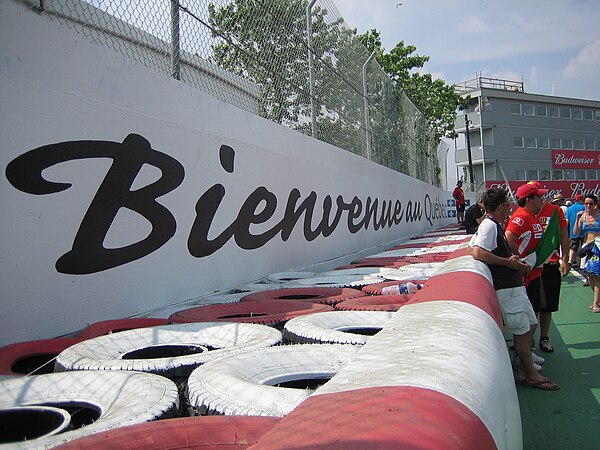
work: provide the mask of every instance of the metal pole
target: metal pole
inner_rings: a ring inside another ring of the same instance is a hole
[[[468,114],[465,114],[465,118],[466,134],[465,132],[467,149],[468,159],[468,163],[470,180],[471,190],[472,192],[474,189],[474,182],[473,167],[471,149],[469,131],[469,121],[467,115]]]
[[[171,0],[171,76],[179,81],[181,79],[180,70],[180,30],[179,7],[179,0]]]
[[[367,78],[366,80],[367,72],[367,66],[375,56],[375,52],[372,52],[371,54],[365,62],[362,67],[363,89],[364,111],[365,122],[366,144],[366,155],[369,160],[371,159],[371,147],[370,143],[369,122],[369,114],[367,92]]]
[[[312,38],[312,21],[311,12],[313,7],[317,0],[312,0],[308,5],[306,11],[307,40],[308,54],[309,82],[309,89],[311,112],[311,133],[312,137],[316,137],[316,117],[315,94],[315,85],[313,61]]]

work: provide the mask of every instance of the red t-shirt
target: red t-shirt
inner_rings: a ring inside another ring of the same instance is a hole
[[[456,186],[453,191],[453,197],[455,200],[455,204],[458,205],[463,205],[465,204],[465,200],[464,193],[461,187],[457,186]]]
[[[567,227],[568,223],[561,208],[556,205],[545,202],[540,212],[537,216],[539,221],[545,231],[545,229],[555,209],[558,210],[558,214],[559,226],[562,229]],[[548,262],[556,263],[560,260],[558,250],[552,256]]]
[[[509,220],[505,230],[514,233],[517,237],[518,255],[523,257],[533,252],[537,246],[543,234],[543,228],[538,218],[530,213],[524,207],[518,207]],[[543,271],[543,267],[532,269],[531,273],[525,280],[526,286],[532,280],[538,278]]]

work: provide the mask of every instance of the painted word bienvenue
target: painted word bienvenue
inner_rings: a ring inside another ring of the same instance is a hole
[[[71,249],[56,261],[56,271],[67,274],[90,274],[106,270],[144,257],[157,250],[174,236],[177,227],[175,218],[169,209],[157,202],[158,198],[176,189],[184,181],[185,171],[183,165],[171,156],[153,149],[147,139],[135,134],[129,134],[122,143],[107,141],[73,141],[43,146],[32,150],[16,158],[7,166],[6,177],[15,188],[31,194],[41,195],[59,192],[68,189],[72,184],[48,181],[41,176],[44,169],[65,161],[89,158],[111,158],[113,162],[97,191],[79,226]],[[433,201],[427,193],[422,201],[381,200],[369,197],[364,201],[355,196],[349,201],[338,195],[335,199],[327,194],[317,206],[317,193],[313,191],[303,199],[299,189],[292,188],[288,196],[283,217],[271,228],[259,234],[252,234],[251,226],[265,223],[273,218],[278,202],[277,195],[260,185],[245,199],[232,223],[213,239],[208,238],[214,219],[226,193],[223,184],[214,184],[201,195],[195,206],[196,216],[190,231],[187,244],[189,253],[198,258],[213,254],[232,238],[240,248],[249,250],[259,248],[279,234],[284,242],[289,238],[297,223],[303,219],[303,234],[306,241],[312,241],[319,236],[328,237],[336,230],[344,215],[347,229],[351,234],[372,226],[374,230],[425,220],[432,226],[434,220],[447,217],[446,207],[437,199]],[[144,239],[121,248],[105,248],[103,244],[116,215],[121,207],[137,212],[151,224],[152,230]],[[154,182],[135,190],[130,189],[144,164],[152,165],[161,171],[161,177]],[[235,150],[223,144],[219,152],[221,167],[230,174],[234,171]],[[320,221],[313,227],[314,215],[320,215]]]

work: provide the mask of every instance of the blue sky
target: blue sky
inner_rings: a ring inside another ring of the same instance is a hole
[[[383,45],[388,52],[401,40],[417,47],[417,53],[431,58],[423,69],[450,84],[474,78],[479,71],[483,76],[523,81],[526,92],[600,101],[600,0],[594,0],[402,0],[400,7],[397,0],[333,0],[349,27],[356,28],[359,34],[374,27],[380,31]]]

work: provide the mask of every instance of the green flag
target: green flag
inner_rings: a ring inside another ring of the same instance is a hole
[[[554,253],[560,246],[560,225],[558,217],[558,207],[553,212],[548,222],[541,238],[534,252],[536,256],[535,265],[532,267],[540,267],[547,262]]]

